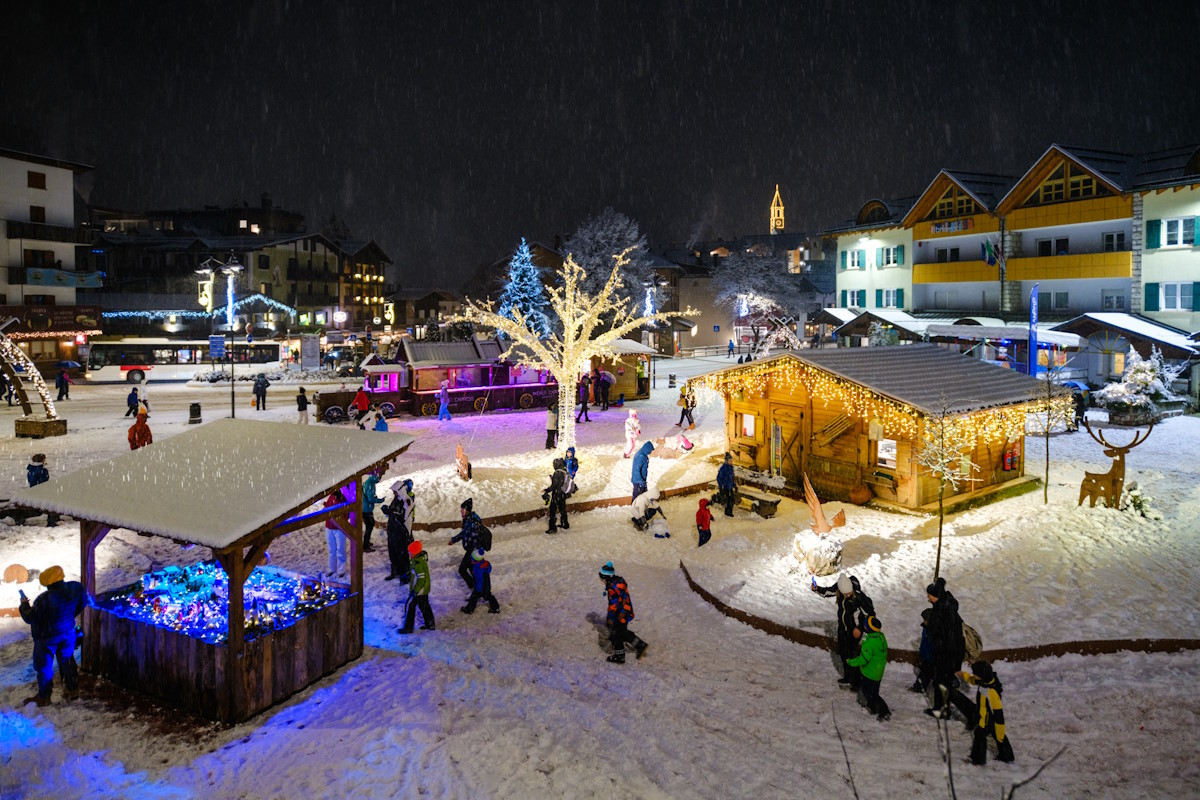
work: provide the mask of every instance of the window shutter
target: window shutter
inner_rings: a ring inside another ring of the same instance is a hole
[[[878,268],[882,267],[884,262],[884,248],[880,247],[875,250],[876,257],[875,262],[875,266]]]
[[[1192,282],[1192,311],[1194,312],[1200,308],[1200,281]]]
[[[1162,221],[1158,219],[1146,220],[1145,249],[1156,249],[1161,247],[1161,229]]]
[[[847,308],[847,290],[841,290],[840,296],[841,298],[841,302],[840,304],[842,308]],[[843,251],[843,257],[845,254]]]
[[[1144,311],[1159,311],[1160,306],[1159,289],[1159,283],[1153,282],[1144,284]]]
[[[858,250],[859,255],[858,257],[859,269],[865,269],[866,265],[866,251],[867,250],[863,249]]]
[[[883,289],[876,289],[875,304],[876,308],[883,308]]]
[[[858,295],[858,301],[857,306],[861,308],[866,307],[866,290],[859,290]]]
[[[848,256],[848,251],[843,250],[840,255],[841,255],[841,259],[840,270],[847,270]]]
[[[904,292],[903,288],[896,289],[896,307],[900,309],[904,309]]]
[[[904,246],[899,244],[896,248],[896,261],[897,265],[904,265]]]

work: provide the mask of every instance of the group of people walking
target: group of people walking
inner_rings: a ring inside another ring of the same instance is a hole
[[[998,761],[1014,761],[1014,756],[1004,723],[1001,683],[990,663],[979,658],[970,664],[970,672],[962,669],[967,653],[965,630],[956,599],[946,587],[945,579],[940,577],[926,587],[926,596],[930,605],[922,614],[917,676],[909,691],[925,694],[931,704],[924,712],[938,719],[950,719],[952,705],[963,713],[967,731],[972,734],[971,764],[986,764],[989,738],[995,741]],[[836,651],[841,661],[842,675],[837,682],[841,687],[861,692],[867,710],[882,721],[889,719],[892,711],[879,692],[887,661],[888,644],[873,603],[855,576],[842,574],[834,584],[821,587],[813,578],[810,589],[823,597],[836,597],[837,609]],[[967,686],[976,686],[977,692],[974,704],[958,688],[960,679]]]

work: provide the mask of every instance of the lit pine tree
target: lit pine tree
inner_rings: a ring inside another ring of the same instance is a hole
[[[543,310],[546,305],[544,290],[538,270],[532,261],[532,252],[523,237],[521,243],[510,260],[508,279],[500,299],[499,314],[510,319],[517,319],[513,309],[519,310],[520,316],[527,328],[540,339],[550,335],[551,327],[549,319]]]

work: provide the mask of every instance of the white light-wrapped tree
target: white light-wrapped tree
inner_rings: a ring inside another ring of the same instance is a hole
[[[677,316],[698,316],[699,312],[689,308],[680,312],[660,312],[647,315],[638,313],[641,304],[623,291],[625,287],[621,275],[627,264],[629,250],[614,257],[616,262],[606,282],[596,295],[585,289],[586,273],[569,254],[562,268],[561,285],[548,288],[548,301],[560,323],[558,330],[544,339],[530,330],[519,307],[509,309],[510,316],[504,316],[493,309],[493,303],[467,300],[465,309],[456,318],[493,328],[506,336],[511,344],[502,357],[515,363],[549,370],[559,384],[558,401],[560,427],[559,450],[575,445],[574,409],[577,377],[589,369],[592,357],[611,358],[615,355],[611,345],[632,331]]]
[[[1043,493],[1043,503],[1048,505],[1048,491],[1050,467],[1050,443],[1051,433],[1059,428],[1070,429],[1074,419],[1074,405],[1070,389],[1065,386],[1061,367],[1055,367],[1048,370],[1042,377],[1042,382],[1031,398],[1034,402],[1030,404],[1026,419],[1028,430],[1044,438],[1045,454],[1045,469]]]
[[[934,581],[939,575],[944,519],[944,492],[948,483],[955,492],[961,485],[976,480],[970,475],[979,468],[969,459],[975,445],[975,432],[965,425],[958,424],[960,417],[951,412],[952,404],[948,398],[943,397],[935,414],[925,416],[923,423],[922,441],[915,455],[916,462],[927,470],[939,482],[938,503],[939,520],[938,527],[938,546],[935,564]]]
[[[796,347],[800,344],[790,328],[793,316],[804,304],[804,275],[789,273],[784,255],[764,248],[736,250],[717,264],[712,271],[711,284],[714,305],[730,308],[741,324],[749,326],[754,333],[754,356],[760,357],[773,346]]]

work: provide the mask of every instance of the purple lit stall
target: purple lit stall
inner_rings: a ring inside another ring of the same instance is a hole
[[[412,437],[375,435],[350,428],[309,428],[243,420],[220,420],[19,493],[20,503],[81,519],[81,577],[87,599],[83,617],[82,667],[130,690],[142,692],[224,722],[244,721],[360,656],[363,646],[362,519],[358,512],[361,479],[374,467],[393,460],[411,444]],[[182,566],[166,566],[104,593],[96,594],[96,550],[108,532],[122,528],[209,548],[213,559]],[[266,565],[268,547],[284,534],[323,524],[329,519],[348,537],[348,582],[334,582]],[[316,469],[275,469],[278,463],[322,465]]]

